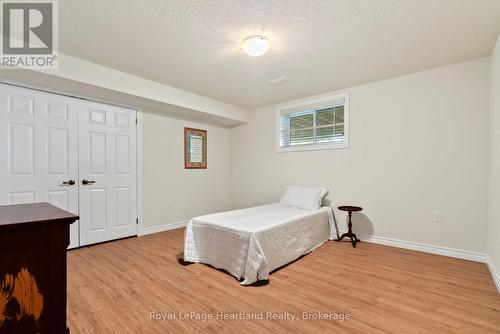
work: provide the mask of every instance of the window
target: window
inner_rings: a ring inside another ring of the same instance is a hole
[[[283,107],[278,109],[277,117],[278,129],[278,152],[306,150],[344,148],[348,147],[348,94],[343,94],[294,105]]]

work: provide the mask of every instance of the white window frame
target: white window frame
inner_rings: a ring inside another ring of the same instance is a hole
[[[349,116],[350,112],[349,103],[349,93],[342,93],[333,95],[314,99],[306,100],[296,103],[278,107],[276,113],[276,152],[293,152],[302,151],[321,150],[344,149],[349,147]],[[345,140],[341,143],[316,144],[292,146],[290,147],[280,147],[280,118],[284,111],[288,110],[288,109],[304,107],[304,112],[310,109],[311,105],[336,100],[338,99],[344,99],[344,136]]]

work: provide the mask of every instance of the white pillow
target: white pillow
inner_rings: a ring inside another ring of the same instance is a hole
[[[317,210],[321,207],[323,199],[328,193],[328,190],[323,188],[315,187],[291,186],[287,186],[285,192],[282,196],[280,200],[281,205],[294,207],[311,210]]]

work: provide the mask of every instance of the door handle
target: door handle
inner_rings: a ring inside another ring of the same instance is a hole
[[[68,180],[70,181],[65,181],[61,183],[64,185],[74,185],[76,182],[72,179]]]
[[[83,179],[82,182],[83,185],[94,184],[95,184],[96,181],[92,180],[89,180]]]

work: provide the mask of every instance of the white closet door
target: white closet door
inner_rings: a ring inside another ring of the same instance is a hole
[[[76,99],[61,96],[8,85],[0,84],[0,204],[17,204],[39,202],[48,202],[78,215],[78,111]],[[70,233],[70,248],[79,246],[78,222],[71,224]]]
[[[137,235],[136,208],[136,111],[100,103],[88,101],[79,101],[79,155],[80,219],[80,245],[84,245]]]

